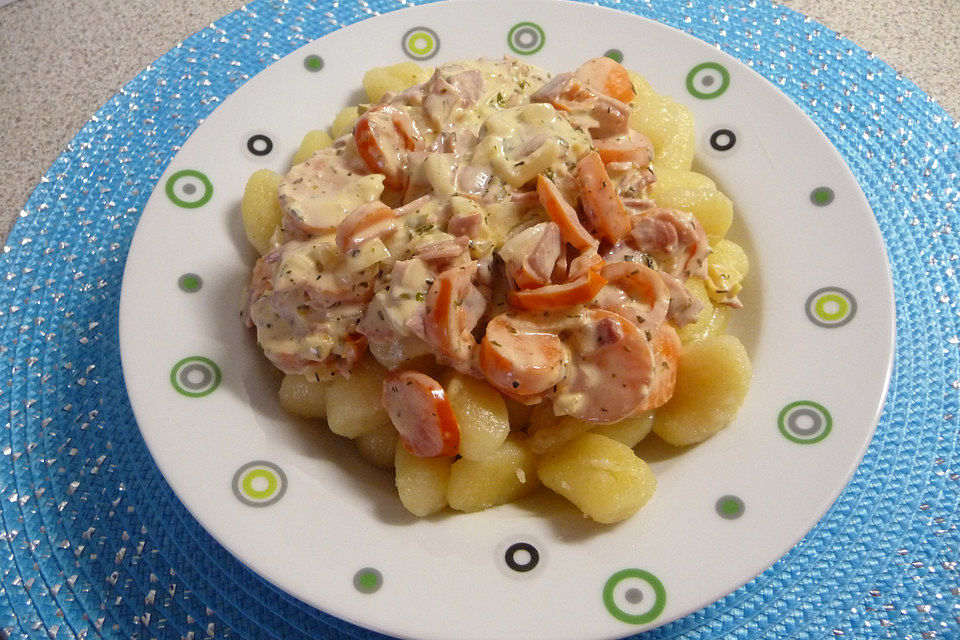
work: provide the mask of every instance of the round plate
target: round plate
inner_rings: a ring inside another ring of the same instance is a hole
[[[230,551],[272,583],[319,608],[359,625],[401,637],[423,639],[604,639],[624,636],[674,620],[726,595],[771,565],[812,527],[844,488],[873,434],[890,375],[894,337],[893,296],[885,250],[869,206],[846,165],[821,132],[792,102],[747,67],[699,40],[645,19],[593,6],[531,0],[435,3],[372,18],[321,38],[278,61],[236,91],[188,139],[159,182],[142,215],[124,273],[120,311],[122,361],[127,388],[141,431],[163,474],[195,518]],[[730,330],[742,338],[754,362],[754,381],[737,420],[717,436],[678,455],[646,444],[640,449],[659,479],[657,494],[636,516],[616,526],[596,525],[546,489],[522,502],[474,514],[450,514],[419,520],[406,513],[395,494],[392,476],[362,462],[351,443],[282,413],[276,397],[280,376],[264,359],[238,313],[255,254],[243,238],[238,205],[248,175],[264,166],[283,173],[306,130],[326,127],[340,108],[360,100],[359,83],[366,68],[410,59],[431,66],[442,61],[511,54],[554,72],[574,68],[587,58],[608,54],[647,77],[655,89],[689,106],[696,118],[697,169],[713,177],[735,204],[736,222],[730,236],[746,247],[752,262],[744,303]]]

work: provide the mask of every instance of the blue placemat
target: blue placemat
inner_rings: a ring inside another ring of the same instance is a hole
[[[99,111],[60,156],[31,197],[0,258],[0,361],[10,376],[0,384],[0,411],[7,418],[0,441],[0,546],[4,559],[0,581],[0,635],[12,638],[383,638],[323,614],[270,586],[226,552],[189,516],[156,469],[137,430],[120,374],[117,313],[123,264],[138,217],[161,173],[190,132],[226,96],[275,59],[343,25],[418,2],[406,0],[348,0],[330,5],[259,0],[195,35],[151,65]],[[601,4],[658,20],[716,44],[770,80],[806,111],[844,155],[873,207],[888,248],[896,290],[898,347],[891,389],[877,434],[850,485],[814,530],[772,568],[719,603],[643,636],[647,638],[960,638],[958,399],[960,395],[960,242],[954,228],[960,196],[960,131],[943,110],[889,66],[818,24],[764,0],[723,4],[695,0],[686,4],[606,0]]]

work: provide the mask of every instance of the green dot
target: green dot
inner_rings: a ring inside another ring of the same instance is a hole
[[[830,294],[822,295],[817,301],[815,305],[815,311],[818,317],[826,321],[835,321],[845,317],[849,310],[849,302],[843,297],[837,294]],[[828,305],[835,305],[835,311],[828,310]]]
[[[607,57],[619,63],[623,63],[623,54],[620,50],[616,49],[609,49],[604,53],[604,57]]]
[[[324,65],[324,61],[320,56],[314,55],[308,55],[304,60],[304,65],[307,70],[312,71],[318,71],[322,69]]]
[[[825,206],[833,202],[835,195],[832,189],[825,187],[818,187],[811,192],[810,199],[813,204],[817,206]]]
[[[266,469],[253,469],[246,474],[242,481],[242,488],[244,493],[249,497],[256,500],[262,500],[270,497],[276,491],[278,484],[276,476]],[[254,481],[260,478],[264,478],[267,482],[265,488],[259,490],[254,487]]]
[[[739,510],[739,506],[734,500],[728,500],[723,503],[723,509],[724,513],[729,514],[736,514]]]
[[[370,594],[375,592],[380,589],[383,583],[383,576],[381,572],[372,568],[369,567],[358,570],[354,576],[353,581],[354,587],[362,593]]]

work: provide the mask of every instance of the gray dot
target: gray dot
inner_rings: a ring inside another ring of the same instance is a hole
[[[819,432],[823,426],[823,417],[817,412],[810,408],[801,407],[793,410],[788,417],[787,425],[790,431],[799,436],[810,436]],[[808,426],[801,426],[800,419],[807,416],[811,419]]]
[[[538,39],[538,34],[532,28],[522,28],[516,32],[515,36],[517,45],[521,48],[530,48],[535,45]]]
[[[197,188],[195,184],[191,183],[187,183],[182,186],[182,190],[184,194],[188,195],[192,195],[196,192]]]
[[[644,599],[644,595],[641,589],[634,587],[625,590],[624,597],[626,601],[632,604],[636,604],[640,603]]]
[[[200,363],[191,363],[180,370],[178,377],[181,386],[187,389],[194,390],[201,390],[206,388],[213,381],[213,372],[207,367]],[[191,376],[195,371],[200,373],[199,381],[194,381]]]
[[[713,85],[716,79],[711,75],[705,75],[701,80],[701,84],[706,87],[709,87]]]

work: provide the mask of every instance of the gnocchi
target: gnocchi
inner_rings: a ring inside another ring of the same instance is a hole
[[[588,61],[572,73],[551,76],[516,59],[452,62],[431,70],[409,62],[369,70],[361,81],[368,102],[339,110],[328,129],[305,134],[286,179],[265,169],[251,175],[240,206],[245,234],[262,257],[255,265],[243,312],[266,356],[285,373],[279,391],[280,405],[291,414],[324,422],[334,434],[353,440],[362,459],[393,474],[400,502],[420,518],[451,510],[471,513],[512,502],[544,486],[568,500],[593,521],[606,524],[629,518],[653,497],[657,483],[651,468],[634,450],[652,433],[676,447],[708,439],[733,421],[748,391],[752,368],[745,347],[725,331],[750,267],[745,250],[726,236],[734,218],[733,204],[710,177],[694,171],[694,118],[687,107],[657,92],[643,77],[604,57]]]

